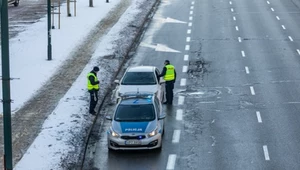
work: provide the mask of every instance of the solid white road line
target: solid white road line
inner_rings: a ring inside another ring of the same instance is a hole
[[[180,82],[180,86],[186,86],[186,79],[184,78],[182,78]]]
[[[254,87],[252,86],[250,86],[250,90],[252,95],[255,95]]]
[[[182,71],[184,73],[186,73],[188,69],[188,66],[183,66]]]
[[[240,36],[239,38],[238,36],[238,41],[241,42],[242,41]]]
[[[190,21],[193,20],[193,17],[190,16],[189,19]]]
[[[189,22],[188,25],[190,28],[192,26],[192,22]]]
[[[182,109],[178,109],[176,113],[176,120],[180,121],[183,120],[183,110]]]
[[[189,37],[187,37],[186,40],[186,42],[190,42],[191,38]]]
[[[271,2],[267,1],[268,4],[271,4],[269,3]]]
[[[246,74],[247,74],[251,73],[249,72],[249,68],[246,66],[245,68]]]
[[[190,11],[190,15],[194,14],[193,13],[193,11]]]
[[[287,37],[291,40],[289,41],[293,41],[292,37],[290,36]]]
[[[256,111],[257,118],[259,123],[262,123],[262,119],[259,111]]]
[[[277,20],[279,20],[281,19],[277,16],[276,15]]]
[[[178,99],[178,105],[183,105],[185,98],[184,96],[179,96]]]
[[[245,52],[243,51],[241,51],[242,57],[245,57]]]
[[[240,31],[239,30],[238,26],[234,27],[236,28],[236,31]]]
[[[233,16],[233,20],[236,20],[236,18],[237,17]]]
[[[180,135],[181,131],[179,130],[174,130],[172,141],[172,143],[179,143],[180,137]]]
[[[168,158],[168,160],[166,170],[174,170],[175,166],[176,158],[176,154],[170,154]]]
[[[284,25],[281,26],[283,27],[281,28],[286,29]]]
[[[185,48],[186,51],[190,50],[190,46],[188,45],[186,45]]]
[[[234,12],[234,10],[235,9],[231,8],[231,12]]]
[[[268,151],[267,145],[264,145],[263,148],[265,159],[266,160],[270,160],[269,154]]]
[[[271,9],[273,12],[276,11],[272,8]]]
[[[188,29],[187,32],[187,34],[191,34],[191,29]]]
[[[184,55],[184,61],[188,61],[189,59],[189,55]]]
[[[300,56],[300,50],[298,48],[297,51]]]

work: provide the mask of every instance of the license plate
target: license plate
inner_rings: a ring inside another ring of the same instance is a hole
[[[141,145],[141,141],[137,140],[129,140],[124,142],[126,143],[124,144],[129,145]]]

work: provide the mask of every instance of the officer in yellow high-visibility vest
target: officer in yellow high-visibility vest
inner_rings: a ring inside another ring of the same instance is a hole
[[[90,100],[89,113],[95,115],[96,113],[96,111],[94,110],[97,104],[98,100],[99,82],[98,77],[97,79],[97,74],[99,71],[100,70],[99,67],[95,66],[92,71],[87,74],[87,87],[88,91],[90,94]]]
[[[173,101],[173,94],[174,84],[176,80],[176,71],[174,66],[170,64],[170,62],[169,60],[165,60],[164,64],[165,64],[164,68],[163,68],[162,72],[159,76],[159,77],[163,77],[165,81],[166,101],[162,104],[167,104],[172,105]]]

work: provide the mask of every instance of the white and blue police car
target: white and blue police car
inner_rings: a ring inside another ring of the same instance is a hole
[[[134,94],[124,94],[119,102],[116,107],[114,114],[111,116],[106,116],[106,119],[111,120],[111,125],[107,131],[108,149],[113,150],[130,150],[153,149],[161,149],[162,145],[162,138],[164,130],[164,119],[166,115],[163,112],[161,103],[156,95],[152,94],[142,93],[138,93]]]

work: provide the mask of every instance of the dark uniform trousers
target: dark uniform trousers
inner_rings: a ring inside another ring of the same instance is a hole
[[[172,104],[173,100],[173,93],[174,85],[174,81],[166,81],[165,85],[166,93],[166,101],[168,104]]]
[[[98,100],[98,91],[96,90],[91,90],[89,91],[90,95],[90,104],[89,111],[90,113],[94,113],[96,111],[94,110],[97,104]]]

